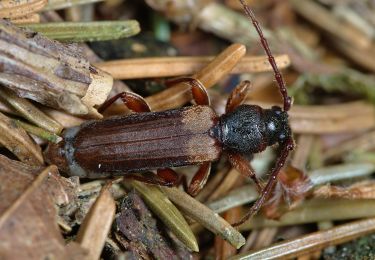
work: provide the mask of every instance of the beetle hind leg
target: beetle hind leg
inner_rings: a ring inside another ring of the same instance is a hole
[[[167,168],[168,169],[163,169],[159,170],[158,169],[156,174],[152,172],[134,173],[127,174],[123,177],[127,178],[132,179],[146,183],[156,185],[165,186],[169,187],[178,186],[181,182],[182,181],[178,174],[172,170]]]
[[[170,168],[160,169],[157,170],[157,177],[164,180],[164,182],[170,184],[164,186],[177,186],[182,183],[185,191],[192,196],[196,196],[199,193],[206,183],[210,173],[211,167],[211,162],[207,162],[202,164],[194,175],[188,187],[186,177],[185,175],[180,175]]]
[[[121,99],[126,107],[135,112],[150,112],[151,110],[145,99],[139,95],[131,92],[122,92],[105,101],[98,109],[98,112],[101,113],[103,112],[116,101],[119,99]]]

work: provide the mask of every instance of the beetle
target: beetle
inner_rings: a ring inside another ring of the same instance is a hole
[[[104,110],[119,98],[132,110],[139,113],[109,118],[101,121],[97,120],[89,121],[79,126],[67,129],[64,133],[63,140],[57,144],[50,144],[45,151],[45,156],[48,163],[55,164],[61,169],[71,175],[87,178],[98,178],[112,176],[126,176],[150,183],[169,186],[180,184],[181,178],[169,167],[177,167],[189,165],[200,165],[188,188],[190,194],[195,195],[202,189],[209,175],[211,162],[218,160],[225,152],[228,156],[229,162],[243,175],[252,178],[259,192],[260,196],[251,209],[236,225],[241,224],[254,215],[260,208],[267,198],[276,182],[278,174],[294,144],[287,113],[291,105],[291,99],[287,94],[287,90],[281,74],[278,69],[267,42],[252,11],[244,2],[240,0],[248,17],[255,27],[260,37],[262,45],[267,55],[284,101],[283,109],[275,105],[270,109],[264,109],[256,105],[242,105],[250,86],[250,82],[246,81],[238,85],[230,95],[227,102],[225,114],[219,117],[209,105],[209,98],[204,86],[197,79],[187,78],[177,79],[178,82],[187,82],[191,87],[193,98],[198,105],[159,112],[152,112],[144,99],[136,94],[129,92],[123,92],[106,101],[100,108],[99,113]],[[244,155],[257,153],[276,143],[280,145],[281,151],[265,187],[261,184]],[[149,172],[156,169],[156,175]]]

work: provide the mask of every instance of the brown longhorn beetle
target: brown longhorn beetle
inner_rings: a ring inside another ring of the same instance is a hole
[[[196,79],[186,78],[176,80],[188,82],[191,87],[193,98],[198,105],[159,112],[150,112],[150,108],[144,99],[137,95],[129,92],[120,93],[104,103],[98,111],[102,111],[118,99],[122,99],[126,106],[137,113],[125,116],[120,116],[98,121],[89,121],[80,126],[67,129],[64,133],[63,141],[57,144],[50,144],[45,153],[48,161],[54,164],[71,175],[88,178],[123,175],[146,182],[161,185],[177,185],[181,179],[170,167],[174,167],[190,165],[201,165],[188,187],[188,192],[193,195],[197,194],[204,185],[209,175],[211,162],[218,160],[223,152],[227,154],[230,162],[240,173],[253,179],[258,189],[260,196],[251,209],[236,225],[241,224],[254,215],[264,203],[277,180],[277,176],[294,144],[290,127],[288,123],[288,111],[291,105],[291,99],[287,94],[287,90],[281,74],[278,69],[259,24],[249,6],[240,0],[248,17],[253,24],[260,37],[261,43],[267,55],[274,72],[276,80],[283,98],[283,111],[280,107],[274,106],[270,109],[263,109],[256,105],[241,105],[250,87],[250,83],[246,81],[237,86],[228,99],[225,114],[219,117],[209,105],[209,99],[204,86]],[[267,147],[276,143],[280,144],[281,152],[264,188],[243,155],[261,152]],[[157,170],[155,175],[149,170]]]

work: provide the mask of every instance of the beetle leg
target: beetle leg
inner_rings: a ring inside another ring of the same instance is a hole
[[[267,183],[265,187],[260,194],[259,198],[257,199],[249,211],[245,216],[243,216],[241,220],[237,222],[232,224],[234,226],[238,226],[242,224],[255,215],[260,209],[264,203],[271,193],[272,189],[276,183],[277,181],[277,177],[281,169],[284,165],[288,156],[289,152],[294,149],[294,142],[292,138],[291,138],[287,140],[283,146],[280,156],[277,161],[274,168],[272,169],[271,174]]]
[[[173,176],[170,176],[166,177],[166,174],[162,174],[162,177],[158,174],[154,174],[153,172],[144,172],[142,173],[132,173],[124,175],[125,178],[128,178],[140,181],[146,183],[156,185],[164,186],[168,186],[170,187],[175,186],[179,184],[179,182],[178,175],[176,180]]]
[[[231,93],[227,101],[226,108],[226,113],[232,112],[233,110],[243,103],[251,87],[251,82],[246,80],[237,85],[233,91]]]
[[[240,173],[244,176],[248,178],[249,177],[253,180],[259,193],[263,192],[263,187],[261,183],[256,176],[254,170],[251,166],[249,162],[240,154],[236,153],[230,153],[229,151],[228,156],[229,160],[232,166],[233,167]]]
[[[187,182],[186,177],[185,175],[181,175],[174,171],[173,169],[169,168],[164,168],[162,169],[158,169],[157,172],[158,177],[162,178],[163,179],[167,182],[171,183],[171,186],[178,186],[182,183],[185,191],[186,189],[187,191]]]
[[[191,182],[188,188],[188,193],[192,196],[196,196],[203,187],[207,181],[208,177],[210,173],[211,168],[211,164],[210,162],[206,162],[201,165],[198,170],[193,177]]]
[[[189,85],[190,85],[193,98],[197,105],[205,105],[209,106],[210,104],[210,100],[206,89],[204,86],[198,79],[186,77],[182,77],[184,78],[178,78],[166,81],[166,85],[169,87],[180,83],[185,83]]]
[[[112,104],[119,99],[123,100],[124,105],[128,107],[131,110],[135,112],[150,112],[151,110],[145,99],[137,94],[130,92],[122,92],[105,101],[99,108],[97,112],[102,113]]]

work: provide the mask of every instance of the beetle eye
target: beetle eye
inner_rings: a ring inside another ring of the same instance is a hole
[[[280,141],[281,140],[285,139],[285,134],[280,134],[279,137]]]
[[[277,115],[280,115],[282,111],[280,107],[276,106],[272,106],[271,110],[272,109]]]

